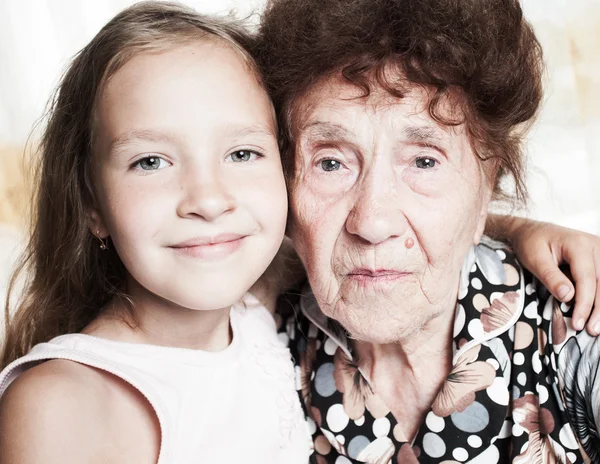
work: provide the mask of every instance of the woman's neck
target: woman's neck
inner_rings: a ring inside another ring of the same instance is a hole
[[[230,324],[230,307],[205,311],[187,309],[132,285],[129,289],[130,302],[118,297],[112,300],[98,317],[81,332],[118,341],[209,351],[221,351],[231,343],[232,335]]]
[[[411,441],[415,436],[452,366],[452,341],[454,312],[450,310],[444,312],[407,338],[396,343],[382,345],[358,341],[354,343],[354,350],[358,358],[358,364],[361,370],[368,378],[374,390],[391,410],[397,420],[406,441]]]

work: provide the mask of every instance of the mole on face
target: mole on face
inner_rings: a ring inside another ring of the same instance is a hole
[[[411,238],[407,238],[405,242],[405,246],[407,249],[411,249],[414,245],[414,240]]]

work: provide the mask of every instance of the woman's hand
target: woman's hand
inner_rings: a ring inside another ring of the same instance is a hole
[[[592,335],[600,335],[600,237],[551,224],[518,218],[511,218],[512,225],[505,232],[520,262],[535,275],[548,290],[560,301],[569,302],[575,297],[575,306],[573,316],[574,327],[578,330],[583,329],[587,322],[587,330]],[[575,286],[558,266],[564,263],[568,264]]]

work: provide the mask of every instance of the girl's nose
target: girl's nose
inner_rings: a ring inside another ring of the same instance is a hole
[[[184,194],[182,199],[179,204],[178,211],[179,216],[184,217],[200,217],[207,221],[213,221],[217,219],[222,215],[234,210],[236,205],[235,199],[231,192],[232,186],[228,185],[217,173],[197,173],[190,172],[183,183],[182,188]]]

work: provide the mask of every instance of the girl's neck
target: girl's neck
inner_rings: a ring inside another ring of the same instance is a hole
[[[131,303],[119,298],[113,299],[98,317],[84,329],[83,333],[117,341],[209,351],[221,351],[231,343],[232,335],[230,324],[230,307],[206,311],[192,310],[184,308],[135,286],[129,288]]]

